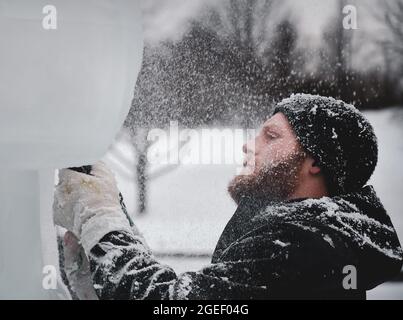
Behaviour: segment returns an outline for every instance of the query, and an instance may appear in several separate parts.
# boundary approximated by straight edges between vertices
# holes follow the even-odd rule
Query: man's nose
[[[255,139],[252,139],[250,140],[243,145],[242,149],[245,154],[250,153],[248,152],[254,153],[255,151]]]
[[[244,154],[245,153],[246,155],[247,151],[247,143],[245,143],[242,148]]]

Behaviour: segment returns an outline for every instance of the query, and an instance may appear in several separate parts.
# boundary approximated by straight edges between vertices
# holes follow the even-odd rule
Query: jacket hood
[[[363,290],[369,290],[386,281],[390,280],[398,274],[402,268],[403,254],[396,232],[388,215],[372,186],[365,186],[359,190],[345,195],[333,197],[325,197],[318,199],[301,199],[284,202],[268,203],[259,203],[250,199],[241,203],[233,216],[228,223],[220,238],[213,256],[213,261],[219,261],[221,254],[235,241],[252,231],[264,226],[268,226],[269,230],[280,226],[292,225],[304,231],[313,232],[332,246],[341,255],[351,257],[351,262],[356,268],[359,288]]]
[[[390,218],[372,186],[366,186],[359,190],[345,195],[333,197],[325,197],[318,199],[303,199],[270,205],[252,219],[253,223],[261,224],[265,221],[276,219],[279,221],[296,225],[304,229],[314,232],[323,232],[325,241],[332,241],[327,239],[325,230],[331,229],[354,253],[357,263],[357,271],[360,287],[368,290],[392,278],[398,274],[402,267],[403,253],[399,240]]]

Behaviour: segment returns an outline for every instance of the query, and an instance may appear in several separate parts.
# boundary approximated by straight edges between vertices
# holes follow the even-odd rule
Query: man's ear
[[[317,175],[317,174],[321,173],[321,169],[316,160],[311,157],[308,158],[309,164],[309,173],[313,175]]]

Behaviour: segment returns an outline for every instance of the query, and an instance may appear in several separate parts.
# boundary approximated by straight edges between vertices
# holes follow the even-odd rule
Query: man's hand
[[[81,173],[67,169],[63,169],[59,171],[59,182],[56,187],[53,207],[54,215],[54,223],[70,231],[78,238],[87,254],[98,242],[102,237],[111,232],[116,231],[122,231],[133,232],[128,220],[122,210],[120,202],[119,193],[114,175],[106,166],[103,162],[99,162],[92,166],[91,175]]]

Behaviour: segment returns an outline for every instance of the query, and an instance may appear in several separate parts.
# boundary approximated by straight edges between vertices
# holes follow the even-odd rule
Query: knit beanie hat
[[[279,112],[286,116],[304,150],[314,158],[324,174],[326,178],[331,195],[342,194],[357,190],[365,185],[371,176],[377,164],[378,154],[377,140],[372,126],[364,116],[353,106],[342,101],[316,95],[302,94],[295,94],[276,105],[273,115]]]

